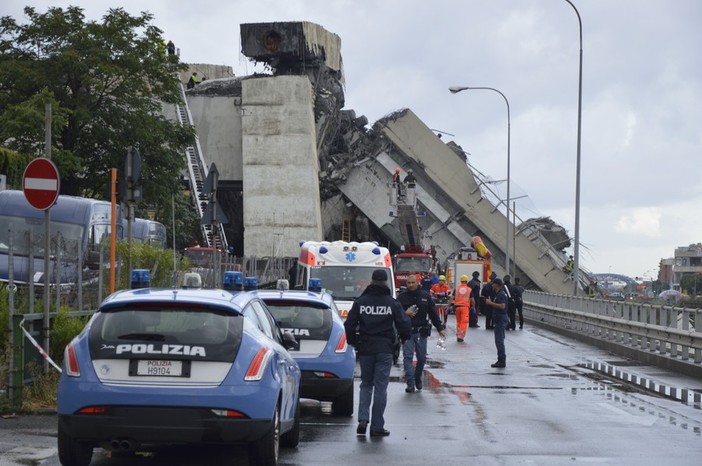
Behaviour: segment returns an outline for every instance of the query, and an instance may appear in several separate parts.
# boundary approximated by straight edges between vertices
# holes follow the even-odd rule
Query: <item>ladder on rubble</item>
[[[349,218],[345,218],[342,220],[341,239],[342,241],[349,242],[351,241],[351,221]]]
[[[209,169],[205,162],[197,135],[195,137],[195,144],[185,149],[185,155],[192,198],[197,210],[198,218],[202,219],[209,201],[208,195],[203,192],[205,181],[207,177]],[[203,239],[208,247],[216,248],[226,252],[227,248],[227,242],[222,224],[220,223],[214,227],[210,224],[201,226]],[[175,108],[178,120],[182,126],[193,126],[192,117],[187,103],[187,99],[185,93],[185,87],[180,82],[181,102],[177,104]]]

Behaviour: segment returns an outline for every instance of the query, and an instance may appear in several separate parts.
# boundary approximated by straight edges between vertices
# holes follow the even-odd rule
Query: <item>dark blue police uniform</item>
[[[398,332],[403,342],[410,337],[411,325],[399,302],[393,298],[387,285],[387,274],[385,270],[379,269],[372,274],[372,282],[352,306],[345,322],[347,341],[357,349],[361,371],[361,383],[359,393],[358,425],[357,434],[364,435],[369,421],[371,426],[371,436],[385,436],[390,434],[384,427],[384,412],[387,402],[387,389],[392,363],[395,332]],[[370,410],[371,400],[373,401],[372,416]]]
[[[482,311],[485,316],[485,329],[494,329],[493,314],[493,308],[486,304],[487,298],[494,300],[496,295],[492,287],[491,282],[488,282],[482,287],[480,295],[480,300]]]
[[[492,308],[493,313],[494,331],[495,343],[497,351],[498,359],[496,363],[491,366],[494,367],[506,367],[506,361],[505,338],[506,329],[509,324],[508,309],[509,303],[507,293],[505,292],[503,282],[498,278],[493,281],[493,284],[497,283],[501,286],[500,290],[492,301],[496,304],[504,304],[504,309],[499,309],[495,307]]]
[[[422,389],[422,379],[424,366],[426,362],[427,346],[427,338],[430,334],[432,323],[439,332],[445,328],[435,308],[435,304],[429,293],[421,289],[405,291],[397,297],[404,310],[414,305],[418,306],[416,316],[411,318],[412,336],[403,344],[403,362],[406,382],[407,386],[406,391],[411,392]],[[416,366],[412,364],[415,352],[417,357]]]

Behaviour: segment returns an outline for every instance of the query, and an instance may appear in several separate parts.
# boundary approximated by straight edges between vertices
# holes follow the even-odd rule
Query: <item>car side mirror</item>
[[[291,333],[283,332],[283,345],[287,350],[299,349],[299,344],[295,338]]]

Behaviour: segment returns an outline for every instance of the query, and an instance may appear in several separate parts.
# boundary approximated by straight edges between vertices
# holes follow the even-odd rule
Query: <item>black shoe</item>
[[[520,330],[523,329],[523,325],[520,325],[519,328]]]
[[[358,436],[365,436],[368,423],[368,421],[359,421],[358,426],[356,431]]]
[[[497,362],[492,364],[491,367],[496,368],[504,368],[506,367],[506,363],[505,362],[497,361]]]
[[[492,330],[493,328],[494,330],[494,326],[486,326],[486,329]]]
[[[422,381],[421,380],[417,380],[415,384],[416,389],[417,391],[421,391],[423,387]]]
[[[464,342],[464,339],[462,338],[457,338],[457,342]]]
[[[405,390],[406,393],[411,393],[415,392],[415,388],[412,386],[407,386]]]
[[[380,429],[382,430],[371,430],[370,432],[370,436],[373,437],[383,437],[391,435],[389,431],[385,429]]]

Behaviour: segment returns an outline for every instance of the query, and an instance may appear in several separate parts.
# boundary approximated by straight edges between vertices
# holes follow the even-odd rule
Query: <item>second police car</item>
[[[339,416],[349,416],[353,414],[354,402],[354,386],[355,352],[347,343],[343,322],[331,295],[327,293],[288,290],[255,291],[256,295],[264,301],[284,332],[294,335],[300,345],[290,350],[302,372],[301,397],[332,402],[332,413]]]

